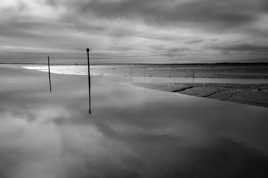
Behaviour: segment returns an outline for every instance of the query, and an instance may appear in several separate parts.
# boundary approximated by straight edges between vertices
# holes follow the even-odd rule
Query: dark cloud
[[[68,28],[63,24],[49,22],[27,21],[15,19],[11,19],[13,20],[8,22],[3,26],[1,28],[0,33],[0,37],[3,43],[3,41],[7,41],[13,45],[13,46],[20,45],[24,46],[25,47],[29,46],[34,48],[37,47],[46,47],[44,48],[53,47],[55,48],[61,45],[62,48],[70,48],[70,44],[66,43],[66,40],[70,40],[71,39],[66,39],[66,37],[63,33],[62,35],[59,33],[59,29],[64,28]],[[73,37],[68,37],[71,38]]]
[[[57,6],[58,4],[56,0],[45,0],[45,2],[49,5],[53,6]]]
[[[268,45],[263,45],[243,43],[243,44],[226,45],[224,46],[215,46],[211,48],[227,52],[235,51],[240,52],[267,52],[268,54]]]
[[[199,39],[194,39],[196,40],[191,40],[185,42],[188,44],[196,44],[201,43],[205,40]]]
[[[168,57],[175,58],[173,57],[177,57],[183,55],[184,55],[185,52],[192,51],[188,48],[184,48],[186,47],[182,48],[171,48],[166,50],[166,53],[162,54]]]
[[[197,25],[203,27],[209,27],[213,29],[220,29],[240,26],[251,22],[255,20],[265,1],[258,0],[254,1],[248,0],[227,0],[223,1],[209,0],[195,0],[182,2],[171,0],[166,1],[156,0],[138,0],[108,1],[101,1],[93,0],[93,1],[77,3],[76,6],[71,6],[72,9],[75,8],[77,12],[83,16],[86,14],[94,14],[100,17],[109,19],[116,18],[120,18],[132,20],[141,20],[147,22],[145,23],[160,25],[170,25],[175,26],[182,25]]]
[[[263,5],[263,7],[266,12],[267,14],[268,12],[268,1],[266,0],[264,0]]]
[[[157,51],[157,54],[162,55],[160,56],[172,58],[184,55],[186,53],[191,51],[192,49],[185,47],[168,47],[170,48],[165,47],[162,45],[151,45],[150,47],[152,51]]]

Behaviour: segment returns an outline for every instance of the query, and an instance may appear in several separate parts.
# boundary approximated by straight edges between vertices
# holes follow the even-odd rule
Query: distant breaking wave
[[[70,75],[87,75],[88,73],[87,66],[74,66],[76,65],[70,66],[60,65],[54,66],[52,64],[51,69],[51,73],[59,74]],[[36,70],[44,72],[48,72],[48,67],[45,65],[38,65],[40,66],[32,65],[26,65],[28,66],[23,66],[21,67],[27,69],[32,70]],[[91,74],[95,76],[100,75],[105,75],[97,71],[98,66],[91,66]]]

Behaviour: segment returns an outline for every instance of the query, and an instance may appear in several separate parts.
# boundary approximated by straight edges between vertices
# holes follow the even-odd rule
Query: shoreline
[[[148,65],[157,66],[260,66],[258,65],[263,66],[263,65],[268,66],[268,62],[227,62],[220,62],[216,63],[93,63],[90,65],[103,65],[114,66],[112,65],[121,66],[127,65],[142,66],[150,66]],[[48,63],[0,63],[0,65],[4,65],[8,64],[13,65],[45,65]],[[85,63],[53,63],[53,65],[88,65]]]
[[[255,68],[253,73],[246,73],[245,69],[238,71],[231,69],[225,70],[225,69],[220,72],[216,70],[211,71],[206,69],[199,70],[197,69],[171,68],[172,72],[167,73],[168,69],[158,68],[151,67],[147,68],[133,67],[130,68],[113,66],[108,66],[102,65],[101,68],[94,68],[100,65],[95,66],[93,65],[92,73],[96,76],[103,76],[115,78],[124,82],[143,87],[170,92],[175,92],[188,95],[213,99],[257,106],[268,107],[268,75],[262,74],[261,71],[259,73],[255,73]],[[80,68],[82,69],[76,69],[74,64],[63,71],[60,66],[54,65],[56,66],[51,66],[52,73],[71,75],[87,75],[86,65]],[[26,70],[38,70],[46,73],[47,68],[44,64],[40,69],[30,68]],[[12,69],[14,65],[10,64]],[[232,71],[228,74],[228,70]],[[195,78],[192,77],[194,73]]]
[[[172,72],[167,72],[167,69],[163,70],[163,66],[160,68],[147,68],[131,67],[131,68],[112,66],[107,67],[103,65],[103,68],[93,68],[96,66],[93,66],[92,73],[96,76],[114,77],[124,82],[143,87],[170,92],[175,92],[188,95],[219,100],[264,107],[268,108],[268,75],[262,74],[260,70],[257,74],[254,67],[253,72],[249,73],[245,69],[238,71],[232,68],[227,70],[225,69],[220,71],[214,70],[212,71],[205,69],[200,70],[196,69],[191,69],[171,68]],[[74,70],[71,65],[69,69],[64,69],[64,74],[73,75],[87,75],[86,65],[83,69],[76,69],[74,65]],[[56,74],[62,74],[63,71],[56,65],[51,68],[53,74],[53,69]],[[47,67],[45,66],[39,71],[46,72]],[[35,70],[33,67],[29,70]],[[194,73],[195,78],[192,77]],[[201,78],[206,77],[208,78]]]
[[[214,83],[208,84],[190,84],[184,83],[155,84],[141,83],[137,83],[138,86],[169,92],[173,92],[193,96],[207,98],[236,103],[252,105],[268,108],[268,84],[247,84],[249,85],[243,84],[218,84]]]

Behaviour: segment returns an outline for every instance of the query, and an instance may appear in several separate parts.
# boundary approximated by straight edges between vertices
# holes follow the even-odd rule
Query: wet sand
[[[87,84],[87,76],[52,75],[53,94],[49,93],[47,73],[17,69],[0,68],[0,77],[0,177],[7,178],[63,178],[102,177],[131,178],[135,177],[146,178],[166,177],[173,178],[177,177],[194,178],[221,177],[225,178],[268,177],[268,143],[267,139],[268,131],[268,109],[259,107],[230,103],[167,92],[158,91],[139,87],[117,81],[110,78],[98,76],[92,78],[92,115],[88,115]]]
[[[174,92],[193,96],[209,98],[214,99],[231,102],[244,104],[253,105],[264,107],[268,108],[268,84],[245,84],[211,83],[155,83],[134,83],[139,86],[163,91]]]

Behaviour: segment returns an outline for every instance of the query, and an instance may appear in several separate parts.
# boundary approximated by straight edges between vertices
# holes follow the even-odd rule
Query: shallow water
[[[142,71],[145,73],[140,76],[136,76],[131,73],[131,69],[125,69],[125,73],[120,72],[120,73],[116,70],[117,66],[94,65],[96,66],[91,66],[91,71],[92,75],[99,76],[112,76],[127,82],[140,83],[212,83],[235,84],[268,84],[268,79],[246,78],[209,78],[204,77],[200,78],[196,77],[192,78],[193,77],[162,77],[146,76],[146,71]],[[87,75],[87,66],[62,66],[56,65],[58,66],[51,66],[51,72],[56,74],[75,75]],[[31,65],[21,66],[26,69],[36,70],[44,72],[48,72],[47,66],[44,65],[36,66]]]
[[[52,75],[53,93],[48,92],[47,74],[30,70],[6,69],[0,69],[0,82],[3,84],[0,89],[0,177],[11,178],[63,178],[102,177],[131,178],[135,177],[146,178],[170,178],[185,177],[189,178],[226,177],[236,178],[255,177],[267,177],[268,153],[267,133],[268,129],[268,109],[257,107],[223,102],[146,89],[110,80],[104,77],[92,76],[92,115],[88,115],[87,80],[85,76]]]

